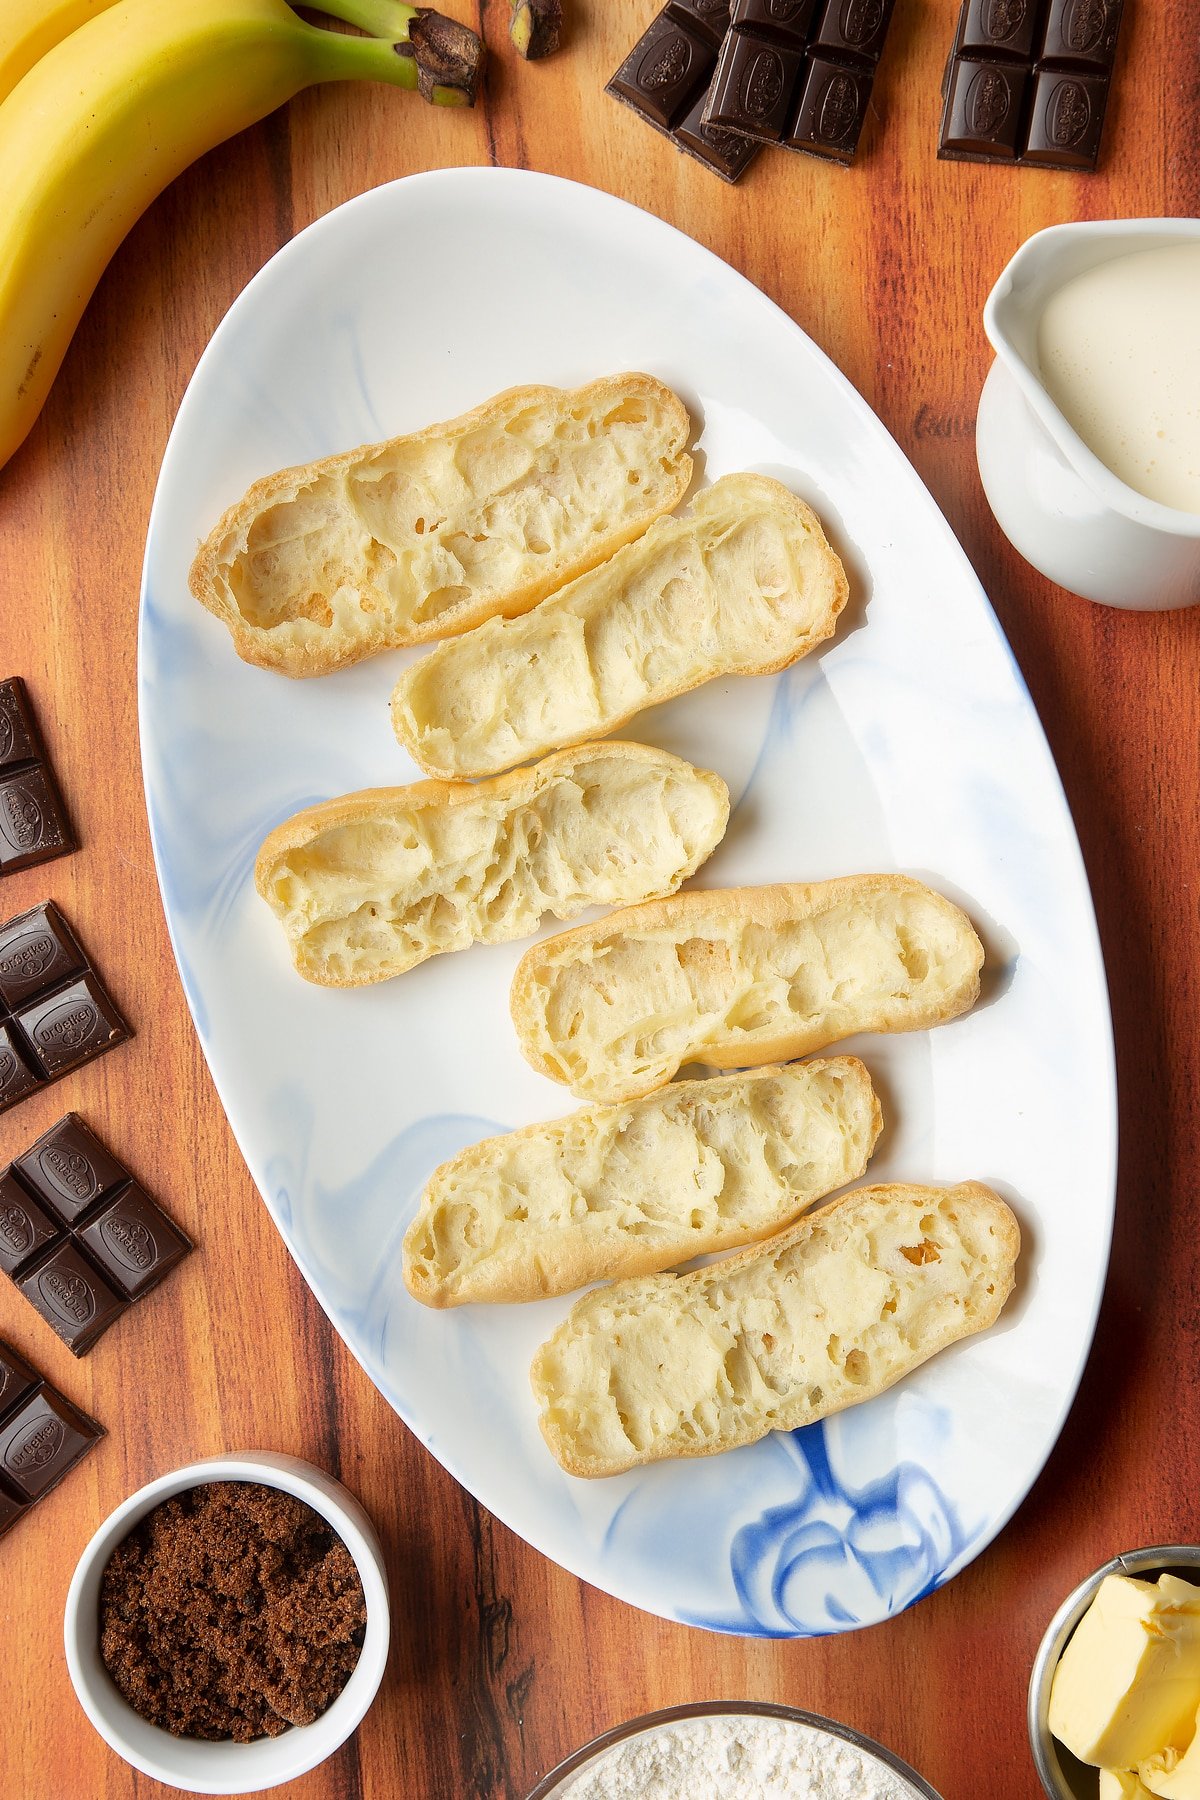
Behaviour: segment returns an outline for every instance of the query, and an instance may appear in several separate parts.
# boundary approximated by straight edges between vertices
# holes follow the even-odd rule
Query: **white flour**
[[[915,1800],[915,1789],[868,1753],[800,1723],[750,1715],[730,1715],[688,1720],[662,1727],[615,1747],[597,1764],[574,1779],[565,1790],[564,1800]]]

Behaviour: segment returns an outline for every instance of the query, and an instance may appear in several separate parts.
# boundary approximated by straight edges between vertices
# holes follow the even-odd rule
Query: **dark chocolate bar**
[[[0,1112],[128,1038],[131,1033],[58,908],[48,902],[0,926]]]
[[[65,1239],[23,1274],[14,1278],[21,1292],[77,1357],[84,1354],[125,1310],[130,1303],[115,1291],[73,1243]]]
[[[730,29],[722,46],[703,117],[706,125],[844,164],[851,162],[858,148],[875,77],[892,14],[893,0],[733,0]]]
[[[28,1508],[28,1503],[11,1496],[5,1489],[0,1489],[0,1538],[23,1517]]]
[[[626,104],[680,149],[728,182],[735,182],[754,159],[758,147],[747,139],[706,124],[703,118],[718,52],[729,28],[729,0],[668,0],[608,83],[606,91]]]
[[[131,1182],[113,1199],[109,1201],[79,1229],[79,1238],[116,1288],[129,1300],[139,1299],[159,1282],[192,1249],[189,1241],[138,1184]]]
[[[0,1171],[0,1269],[10,1275],[62,1236],[60,1226],[25,1190],[10,1168]]]
[[[0,1538],[14,1525],[68,1473],[104,1433],[100,1425],[81,1412],[37,1373],[14,1348],[0,1340]]]
[[[39,1137],[31,1147],[13,1160],[12,1173],[19,1176],[26,1190],[39,1197],[65,1224],[72,1225],[95,1203],[131,1181],[130,1171],[118,1161],[75,1113],[68,1113]]]
[[[15,1522],[30,1506],[40,1500],[88,1453],[104,1430],[48,1383],[42,1382],[12,1408],[0,1414],[0,1493],[12,1509],[6,1522],[0,1518],[0,1531]]]
[[[30,709],[24,683],[17,676],[0,682],[0,876],[70,853],[76,846],[54,777]]]
[[[7,1416],[38,1384],[40,1379],[36,1372],[15,1349],[0,1340],[0,1418]]]
[[[64,1116],[0,1174],[0,1267],[76,1355],[83,1355],[131,1304],[151,1291],[192,1248],[191,1242],[74,1113]]]
[[[1121,20],[1122,0],[964,0],[945,77],[938,156],[945,160],[1019,164],[1091,172],[1097,164]]]

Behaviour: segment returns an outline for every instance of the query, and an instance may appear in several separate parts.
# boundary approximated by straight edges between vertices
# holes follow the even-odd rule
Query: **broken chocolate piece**
[[[1088,172],[1097,165],[1121,19],[1121,0],[964,0],[946,73],[938,155],[945,160],[1014,163]]]
[[[722,47],[703,118],[705,123],[829,160],[850,163],[858,149],[876,71],[891,19],[893,0],[734,0],[731,28]]]
[[[0,1422],[0,1478],[20,1504],[29,1505],[41,1499],[69,1472],[103,1434],[102,1429],[46,1382]]]
[[[74,1112],[63,1117],[0,1173],[0,1267],[78,1356],[84,1354],[133,1301],[142,1299],[191,1251],[192,1243]]]
[[[671,139],[675,146],[729,182],[737,181],[757,153],[757,145],[744,138],[739,148],[731,134],[705,125],[703,119],[717,53],[729,26],[728,0],[669,0],[610,80],[606,91],[633,109],[646,122]]]
[[[130,1181],[130,1173],[85,1125],[78,1115],[72,1112],[62,1117],[13,1162],[12,1168],[27,1189],[68,1225],[74,1223],[94,1203]]]
[[[61,1227],[26,1190],[10,1169],[0,1170],[0,1269],[13,1277],[29,1262],[61,1237]]]
[[[76,847],[54,777],[33,717],[24,683],[16,676],[0,682],[0,875],[11,873],[68,853]]]
[[[129,1305],[72,1242],[66,1239],[16,1280],[21,1292],[77,1356],[83,1355]]]
[[[754,33],[731,30],[721,54],[704,114],[704,122],[714,127],[735,131],[763,142],[777,143],[782,139],[792,102],[792,92],[803,58],[802,48],[779,43]]]
[[[186,1256],[192,1247],[189,1241],[138,1184],[132,1181],[90,1218],[77,1234],[114,1287],[131,1300],[145,1296]]]
[[[0,1111],[130,1037],[130,1031],[58,908],[52,903],[46,903],[0,925]]]

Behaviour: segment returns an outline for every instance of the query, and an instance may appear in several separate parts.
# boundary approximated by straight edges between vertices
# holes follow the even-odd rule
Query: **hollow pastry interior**
[[[512,1015],[524,1052],[533,1065],[586,1099],[623,1099],[654,1090],[689,1062],[743,1067],[807,1054],[860,1031],[902,1031],[938,1024],[966,1010],[977,997],[984,950],[962,910],[923,884],[902,875],[866,875],[815,884],[692,892],[550,938],[530,948],[517,967],[512,990]]]
[[[582,1297],[533,1362],[532,1378],[543,1434],[556,1459],[572,1474],[599,1477],[662,1458],[711,1454],[755,1441],[773,1430],[792,1430],[878,1394],[953,1341],[992,1325],[1012,1289],[1021,1234],[1005,1202],[982,1184],[970,1182],[946,1189],[900,1185],[855,1190],[765,1243],[687,1275],[653,1274],[594,1289]]]
[[[649,376],[632,374],[607,377],[573,391],[539,386],[513,389],[453,421],[279,472],[256,482],[222,518],[197,553],[190,578],[195,597],[225,621],[243,658],[294,675],[315,675],[383,649],[463,630],[497,613],[517,613],[607,557],[680,501],[690,482],[692,463],[685,451],[691,423],[676,395]]]
[[[860,1060],[844,1057],[674,1084],[644,1099],[619,1106],[582,1109],[571,1117],[490,1138],[467,1148],[433,1173],[405,1239],[404,1277],[413,1296],[435,1307],[474,1301],[525,1301],[570,1291],[593,1281],[661,1270],[698,1255],[737,1247],[785,1227],[814,1201],[862,1175],[883,1122],[869,1076]]]
[[[604,736],[643,710],[720,676],[771,672],[793,662],[831,634],[848,592],[845,574],[812,510],[779,483],[765,476],[735,473],[702,492],[683,515],[660,520],[642,537],[520,619],[494,620],[439,648],[404,673],[393,692],[392,717],[397,735],[423,770],[447,778],[487,775],[563,745]]]
[[[262,845],[256,864],[256,885],[284,928],[295,966],[308,980],[334,987],[388,980],[437,953],[530,935],[546,912],[567,919],[591,904],[612,906],[674,891],[712,851],[726,830],[729,794],[720,778],[659,749],[619,742],[560,753],[536,766],[477,786],[425,782],[406,788],[365,790],[306,810],[276,829]]]

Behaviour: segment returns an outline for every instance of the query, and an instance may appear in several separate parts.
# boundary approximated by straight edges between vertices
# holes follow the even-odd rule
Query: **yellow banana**
[[[0,0],[0,102],[4,99],[25,73],[51,48],[98,12],[114,4],[116,0]]]
[[[310,83],[349,78],[379,79],[421,91],[436,104],[471,104],[483,50],[474,34],[428,10],[392,3],[388,15],[396,42],[326,31],[302,22],[283,0],[117,0],[45,52],[0,106],[0,466],[15,452],[39,413],[86,303],[117,245],[153,198],[196,157],[264,116]],[[381,0],[345,0],[347,9],[378,16]]]

